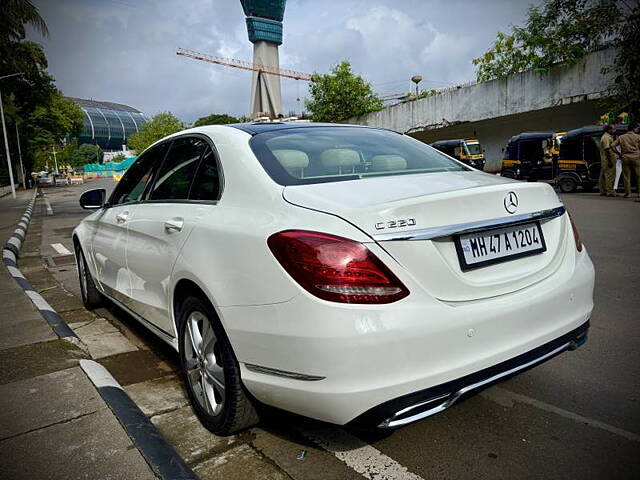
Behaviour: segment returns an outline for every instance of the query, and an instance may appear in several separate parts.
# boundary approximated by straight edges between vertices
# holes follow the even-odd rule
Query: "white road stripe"
[[[57,244],[51,244],[51,245],[59,254],[63,254],[67,255],[73,253],[67,249],[64,245],[60,243],[55,243]]]
[[[509,391],[503,388],[494,386],[490,389],[483,392],[480,395],[504,406],[504,400],[509,399],[518,402],[527,404],[535,407],[561,416],[592,427],[601,429],[635,442],[640,442],[640,435],[605,423],[600,421],[571,412],[524,395]]]
[[[48,198],[45,197],[44,199],[47,213],[47,215],[53,215],[54,213]]]
[[[411,472],[405,467],[372,446],[336,427],[319,427],[311,429],[299,429],[300,433],[324,449],[332,453],[348,466],[365,477],[371,480],[423,480],[421,477]]]

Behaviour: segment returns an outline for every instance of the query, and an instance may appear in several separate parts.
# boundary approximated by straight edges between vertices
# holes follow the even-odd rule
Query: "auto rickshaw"
[[[476,169],[483,170],[485,165],[485,156],[478,139],[455,139],[451,140],[447,140],[437,141],[431,144],[430,146]]]
[[[555,137],[553,132],[524,132],[510,138],[504,153],[501,172],[501,176],[520,180],[535,181],[541,180],[552,181],[554,178],[554,149]]]
[[[571,130],[562,137],[557,165],[556,182],[563,193],[575,192],[580,186],[587,191],[597,187],[600,173],[600,140],[604,132],[604,125],[593,125]],[[616,136],[624,133],[629,129],[627,124],[616,125]]]

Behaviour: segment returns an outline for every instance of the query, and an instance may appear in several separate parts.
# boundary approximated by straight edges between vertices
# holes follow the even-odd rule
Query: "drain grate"
[[[54,266],[62,266],[75,264],[75,255],[73,254],[64,254],[66,255],[61,255],[53,256],[50,258],[51,262]]]

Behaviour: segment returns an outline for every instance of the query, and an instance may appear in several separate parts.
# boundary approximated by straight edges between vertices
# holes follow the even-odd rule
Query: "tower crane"
[[[311,74],[270,66],[257,64],[241,60],[231,58],[219,57],[209,55],[182,48],[179,48],[176,53],[178,55],[210,63],[263,73],[299,80],[309,81],[311,78]]]

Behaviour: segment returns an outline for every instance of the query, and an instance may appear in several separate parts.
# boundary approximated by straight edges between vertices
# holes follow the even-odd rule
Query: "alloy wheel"
[[[195,310],[188,317],[184,335],[185,368],[190,386],[199,405],[205,412],[211,415],[216,415],[222,410],[225,400],[225,386],[224,371],[217,353],[217,338],[209,320],[204,313]]]

